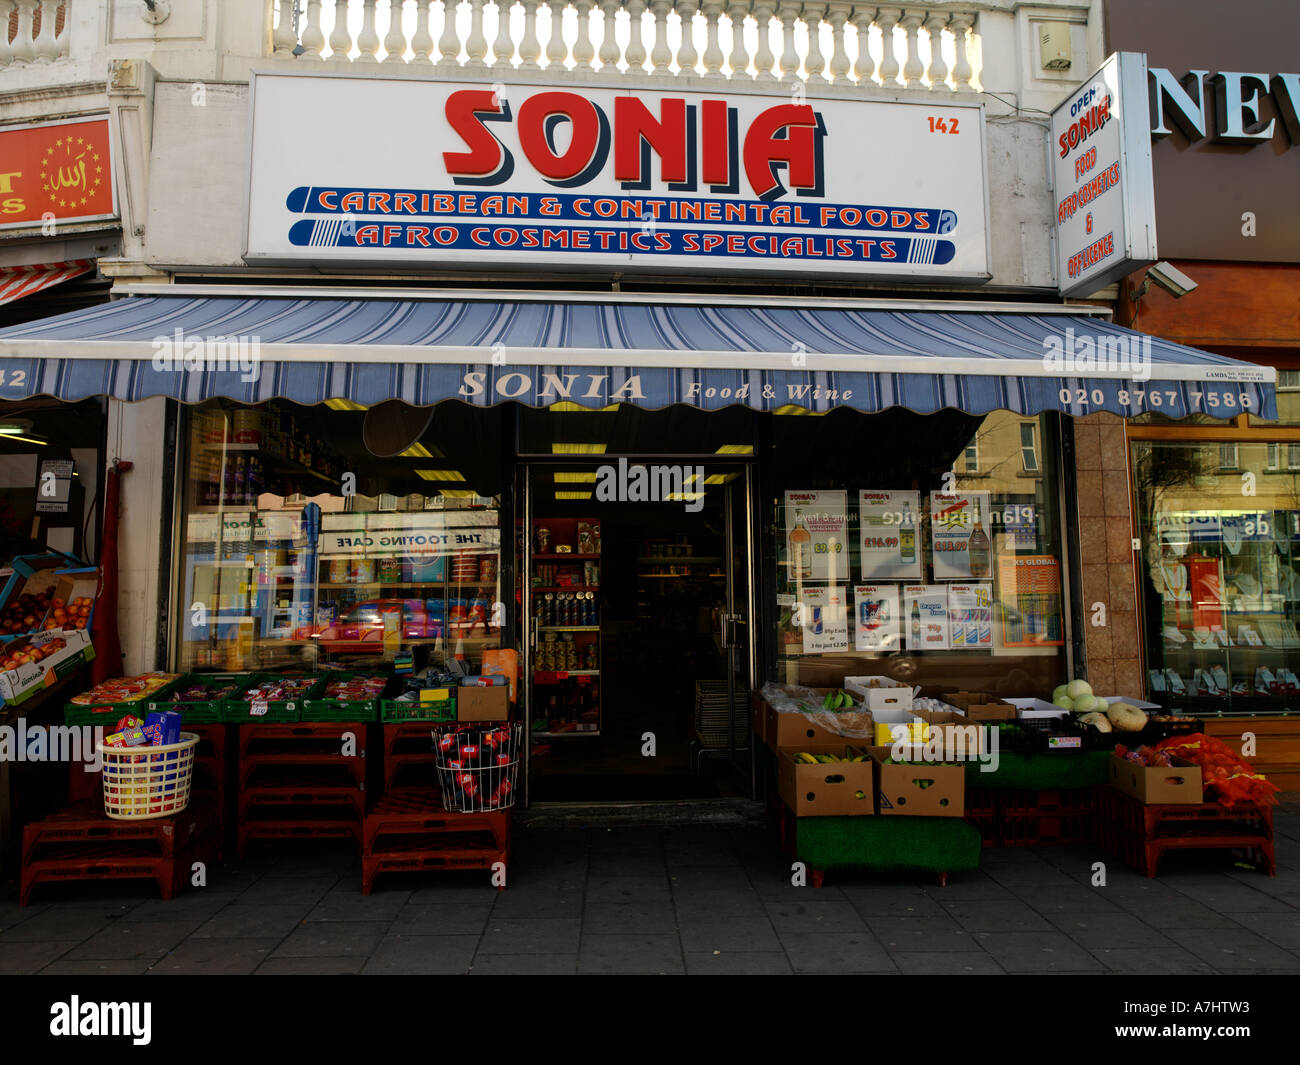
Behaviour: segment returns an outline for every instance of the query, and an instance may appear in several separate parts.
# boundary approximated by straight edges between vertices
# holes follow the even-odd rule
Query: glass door
[[[752,625],[756,539],[754,523],[752,481],[753,467],[746,466],[713,475],[724,477],[726,536],[726,609],[719,626],[726,671],[726,747],[728,760],[742,779],[749,778],[752,795],[755,791],[749,711],[750,692],[754,679],[755,651],[755,629]]]

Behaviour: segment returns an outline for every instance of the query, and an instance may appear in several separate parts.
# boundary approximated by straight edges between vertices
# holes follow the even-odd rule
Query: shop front
[[[1132,510],[1142,681],[1148,699],[1203,715],[1209,730],[1237,743],[1255,742],[1261,770],[1287,787],[1300,782],[1300,730],[1294,725],[1300,645],[1294,634],[1300,597],[1294,563],[1298,535],[1296,476],[1300,454],[1300,336],[1295,313],[1299,242],[1293,192],[1300,175],[1300,133],[1295,124],[1295,52],[1282,43],[1300,30],[1294,8],[1257,0],[1242,15],[1273,22],[1283,31],[1276,37],[1226,42],[1205,18],[1213,8],[1187,4],[1108,5],[1108,31],[1112,47],[1139,49],[1149,54],[1153,174],[1161,252],[1189,281],[1170,291],[1137,274],[1121,283],[1116,319],[1149,333],[1277,370],[1277,413],[1241,410],[1213,419],[1172,420],[1153,413],[1127,422],[1125,435]],[[1171,16],[1185,21],[1185,31],[1171,38],[1166,31]]]
[[[91,310],[0,332],[7,365],[26,365],[67,396],[106,393],[126,403],[162,393],[180,401],[172,557],[159,615],[171,618],[163,668],[173,672],[272,674],[337,668],[395,676],[390,697],[505,666],[517,678],[516,713],[531,729],[523,776],[530,801],[699,798],[751,791],[749,695],[768,681],[833,687],[843,675],[880,676],[935,692],[978,689],[1005,697],[1040,696],[1083,669],[1067,403],[1119,404],[1123,379],[1059,377],[1039,354],[1065,333],[1125,339],[1128,331],[1065,307],[980,311],[959,302],[918,311],[863,302],[639,297],[389,298],[361,293],[189,290],[168,285]],[[1154,341],[1151,380],[1183,407],[1211,396],[1272,413],[1272,390],[1255,367]],[[225,332],[259,336],[258,358],[174,367],[155,347],[159,321],[194,338]],[[650,348],[641,337],[672,337],[674,348]],[[437,345],[401,343],[442,330]],[[720,334],[734,338],[730,353],[712,350]],[[599,356],[588,346],[602,324]]]

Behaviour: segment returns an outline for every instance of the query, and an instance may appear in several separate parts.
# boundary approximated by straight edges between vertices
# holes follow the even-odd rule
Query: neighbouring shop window
[[[1140,582],[1147,667],[1146,684],[1151,700],[1200,713],[1277,712],[1300,697],[1300,636],[1295,625],[1300,606],[1300,457],[1289,443],[1243,442],[1227,444],[1155,440],[1132,442],[1131,456],[1138,525],[1142,544]],[[1234,460],[1230,466],[1223,461],[1228,448]]]
[[[885,675],[939,692],[965,689],[1009,696],[1041,696],[1065,679],[1066,614],[1057,460],[1059,427],[1056,419],[995,412],[981,418],[950,410],[927,416],[894,409],[873,416],[843,411],[821,416],[772,418],[769,533],[776,542],[776,680],[834,687],[847,675]]]
[[[500,572],[500,412],[451,403],[424,409],[387,404],[369,411],[345,400],[309,407],[278,401],[251,407],[215,401],[193,408],[188,415],[178,596],[177,667],[255,670],[329,663],[439,665],[459,656],[473,672],[484,649],[499,647],[505,617]]]

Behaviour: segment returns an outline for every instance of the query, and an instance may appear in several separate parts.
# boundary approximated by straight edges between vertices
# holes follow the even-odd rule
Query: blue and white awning
[[[822,412],[843,406],[870,412],[899,405],[924,414],[938,410],[1090,413],[1102,410],[1129,417],[1153,411],[1175,418],[1198,413],[1226,419],[1247,412],[1275,418],[1274,370],[1150,337],[1062,307],[964,310],[960,304],[927,305],[751,298],[706,303],[642,296],[444,293],[426,299],[406,294],[261,289],[250,293],[198,288],[128,297],[102,306],[0,330],[0,399],[49,395],[69,400],[105,395],[128,401],[162,395],[190,403],[218,396],[250,404],[279,397],[308,405],[341,399],[368,406],[392,399],[423,406],[454,398],[482,406],[511,400],[538,407],[564,400],[593,408],[623,402],[654,409],[680,403],[711,410],[739,404],[766,411],[794,406]]]

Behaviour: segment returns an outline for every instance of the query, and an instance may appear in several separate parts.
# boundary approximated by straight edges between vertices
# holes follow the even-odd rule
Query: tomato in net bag
[[[1195,763],[1202,768],[1205,787],[1212,790],[1221,802],[1227,806],[1249,803],[1264,805],[1277,803],[1276,794],[1280,789],[1259,774],[1227,745],[1216,738],[1199,733],[1186,736],[1170,736],[1156,746],[1166,757],[1171,756]]]

